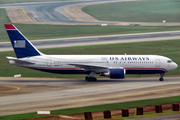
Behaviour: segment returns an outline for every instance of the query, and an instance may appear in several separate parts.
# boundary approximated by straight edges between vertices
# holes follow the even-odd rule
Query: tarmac
[[[167,97],[180,95],[180,87],[179,89],[180,81],[180,77],[165,77],[165,81],[162,82],[157,79],[159,78],[128,78],[120,80],[110,79],[101,79],[96,82],[88,82],[82,79],[56,79],[40,78],[42,79],[36,78],[1,78],[0,83],[2,87],[0,94],[0,115],[7,115],[24,113],[33,112],[44,110],[51,110],[72,108],[95,105],[117,103],[149,99]]]

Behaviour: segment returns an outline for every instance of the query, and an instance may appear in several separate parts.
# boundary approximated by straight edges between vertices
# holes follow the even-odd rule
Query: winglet
[[[34,56],[43,55],[39,50],[35,48],[31,42],[12,24],[6,24],[4,25],[5,27],[9,37],[14,50],[16,54],[17,58],[30,57]]]

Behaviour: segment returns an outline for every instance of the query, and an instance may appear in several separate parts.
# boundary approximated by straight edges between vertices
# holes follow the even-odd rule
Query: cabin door
[[[160,67],[160,60],[158,58],[156,61],[156,67]]]
[[[47,62],[47,67],[51,67],[52,65],[52,60],[48,59]]]

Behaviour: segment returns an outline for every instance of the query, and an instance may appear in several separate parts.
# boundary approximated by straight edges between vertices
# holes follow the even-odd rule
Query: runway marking
[[[45,8],[43,8],[43,11],[52,19],[54,19],[53,16],[51,16],[47,11],[46,13]]]
[[[21,8],[24,13],[28,18],[32,23],[33,21],[27,14],[24,10],[25,9]]]
[[[19,87],[10,86],[0,85],[0,86],[11,87],[12,89],[12,87],[16,89],[4,91],[0,91],[0,93],[5,92],[9,92],[16,91],[20,89]]]
[[[67,11],[65,7],[64,10],[64,11],[69,14],[69,15],[73,17],[77,20],[79,20],[79,19]]]

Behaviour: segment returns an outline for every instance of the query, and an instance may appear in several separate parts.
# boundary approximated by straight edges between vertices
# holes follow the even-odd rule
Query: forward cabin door
[[[47,62],[47,67],[51,67],[52,65],[52,60],[48,59]]]
[[[156,67],[160,67],[160,60],[158,58],[156,61]]]
[[[106,61],[106,66],[109,66],[109,61]]]

